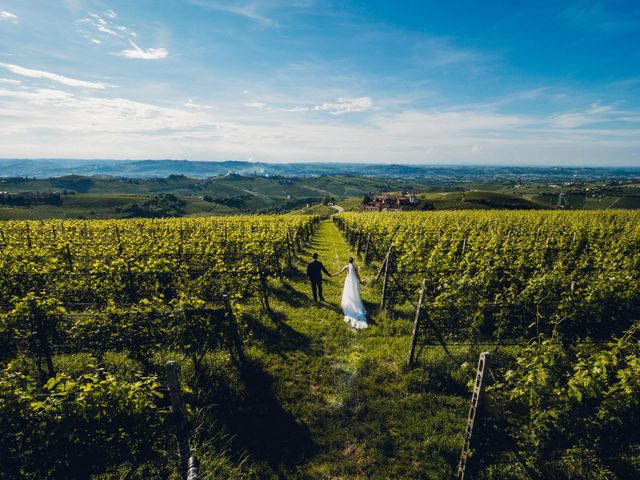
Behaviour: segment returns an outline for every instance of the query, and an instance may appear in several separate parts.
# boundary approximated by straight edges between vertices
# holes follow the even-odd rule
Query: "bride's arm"
[[[359,273],[359,269],[356,265],[355,267],[355,271],[356,277],[359,283],[363,285],[366,283],[362,281],[360,276]]]
[[[344,266],[340,271],[330,276],[333,277],[334,277],[341,274],[342,273],[348,268],[348,266]]]

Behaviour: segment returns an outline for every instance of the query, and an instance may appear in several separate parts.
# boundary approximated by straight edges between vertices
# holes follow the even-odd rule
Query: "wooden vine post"
[[[380,304],[380,308],[383,309],[386,307],[386,300],[388,285],[393,253],[393,244],[392,242],[387,252],[383,266],[384,268],[384,275],[383,279],[381,300]]]
[[[51,347],[45,329],[45,319],[42,312],[36,304],[35,298],[29,301],[29,313],[32,324],[35,328],[35,330],[38,340],[38,367],[42,383],[44,384],[48,378],[52,378],[56,375],[53,363]],[[47,368],[47,374],[44,373],[41,368],[41,359],[44,357]]]
[[[258,254],[254,254],[254,262],[256,267],[260,282],[263,302],[263,306],[266,312],[270,314],[272,312],[270,307],[269,300],[269,294],[267,281],[266,276],[262,268],[260,260]]]
[[[369,261],[369,251],[371,238],[371,234],[370,232],[367,236],[366,244],[365,245],[363,262],[367,265]]]
[[[66,247],[66,257],[68,265],[71,270],[73,270],[73,264],[72,257],[70,249],[70,246],[67,242]]]
[[[421,290],[419,296],[415,317],[413,329],[408,357],[408,364],[409,368],[413,367],[415,360],[415,352],[417,341],[419,335],[420,323],[422,319],[424,312],[422,307],[426,288],[426,279],[423,281]]]
[[[290,269],[291,268],[293,263],[292,260],[292,248],[290,238],[290,234],[288,230],[287,232],[286,238],[287,246],[287,265]]]
[[[482,352],[480,355],[476,375],[467,422],[464,433],[464,437],[462,450],[456,476],[456,480],[464,480],[470,478],[467,472],[468,463],[469,463],[474,432],[477,434],[479,414],[479,411],[482,406],[484,398],[484,391],[486,383],[486,376],[489,370],[489,362],[490,356],[489,352]]]
[[[180,472],[186,472],[190,453],[188,438],[188,428],[185,416],[185,411],[184,404],[181,397],[179,379],[179,367],[178,362],[172,360],[167,362],[166,367],[166,376],[169,396],[171,404],[171,412],[175,426],[178,451],[180,458]]]
[[[283,272],[282,267],[280,261],[280,253],[277,247],[274,243],[273,251],[274,261],[274,265],[276,269],[276,272],[280,281],[284,280],[283,279]]]
[[[359,258],[362,250],[362,239],[363,235],[362,231],[358,231],[357,237],[356,240],[356,256]]]
[[[244,352],[242,341],[240,336],[238,323],[232,309],[230,300],[227,294],[223,296],[224,307],[226,315],[231,326],[232,344],[233,342],[239,360],[241,364],[246,364],[246,358]]]

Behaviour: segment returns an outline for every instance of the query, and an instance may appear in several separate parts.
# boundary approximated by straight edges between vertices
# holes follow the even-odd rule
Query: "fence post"
[[[286,239],[287,243],[287,263],[289,268],[293,267],[292,266],[292,250],[289,231],[287,231]]]
[[[70,246],[67,242],[66,246],[66,250],[67,262],[70,269],[73,270],[73,265],[72,258],[70,250]]]
[[[370,232],[367,236],[366,244],[365,247],[363,263],[364,262],[366,266],[367,265],[369,261],[369,250],[371,237],[371,233]]]
[[[254,253],[254,262],[257,269],[261,286],[262,293],[263,299],[263,305],[267,313],[271,313],[271,309],[269,303],[269,297],[268,286],[267,281],[262,268],[258,255]]]
[[[426,288],[426,279],[424,279],[422,283],[422,287],[420,293],[416,311],[413,329],[408,357],[408,364],[409,368],[412,368],[414,364],[415,349],[419,332],[419,325],[422,317],[423,311],[422,306]]]
[[[393,251],[393,242],[389,248],[386,258],[384,269],[384,275],[382,289],[381,301],[380,306],[383,310],[386,306],[386,299],[390,270],[392,261]]]
[[[223,298],[224,303],[225,311],[229,319],[229,321],[232,325],[232,343],[233,343],[240,362],[242,364],[246,363],[246,357],[245,357],[241,338],[240,338],[238,322],[234,315],[228,295],[224,295]]]
[[[467,475],[467,464],[469,460],[473,433],[478,427],[479,410],[482,405],[486,380],[485,374],[489,369],[489,360],[490,356],[489,352],[481,352],[479,359],[469,412],[464,434],[463,446],[456,475],[456,480],[464,480],[471,477]]]
[[[280,263],[280,257],[277,246],[274,244],[273,250],[274,254],[274,264],[276,268],[276,272],[280,281],[284,280],[283,279],[283,272],[282,267]]]
[[[184,413],[184,405],[181,398],[179,381],[178,362],[172,360],[167,362],[166,367],[166,375],[167,383],[171,405],[171,410],[176,429],[176,437],[178,446],[178,450],[180,458],[180,472],[186,472],[189,456],[189,448],[187,432],[187,424]]]
[[[39,347],[39,355],[44,356],[47,368],[47,378],[55,377],[55,371],[52,359],[52,354],[48,339],[45,330],[44,319],[42,313],[36,304],[35,299],[31,299],[29,302],[30,317],[35,327],[38,339]],[[42,371],[41,376],[42,383],[47,382]],[[39,369],[41,364],[39,359],[38,361]]]

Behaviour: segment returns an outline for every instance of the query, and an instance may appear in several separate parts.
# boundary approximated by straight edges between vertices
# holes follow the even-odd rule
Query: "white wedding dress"
[[[360,296],[360,291],[358,278],[353,264],[349,264],[347,274],[344,285],[341,305],[343,309],[345,322],[349,323],[353,327],[357,329],[367,328],[367,322],[366,311]]]

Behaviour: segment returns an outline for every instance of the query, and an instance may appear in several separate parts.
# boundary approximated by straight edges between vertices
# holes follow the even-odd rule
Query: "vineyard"
[[[490,350],[494,359],[486,419],[478,446],[476,460],[483,463],[481,478],[561,478],[633,478],[640,473],[640,416],[640,346],[637,334],[640,327],[640,215],[635,212],[573,213],[466,213],[455,212],[438,214],[342,214],[333,219],[354,249],[361,253],[365,261],[381,261],[378,278],[383,277],[381,306],[390,311],[408,305],[417,308],[408,359],[410,367],[424,345],[439,344],[449,354],[450,346],[464,344]],[[513,462],[504,461],[504,453],[511,455]],[[516,468],[499,466],[514,463]]]
[[[239,324],[244,303],[258,302],[264,310],[269,310],[268,279],[279,275],[310,236],[317,223],[312,217],[274,216],[196,220],[8,222],[1,229],[0,330],[0,407],[2,478],[82,478],[110,471],[167,477],[175,469],[161,458],[171,449],[174,418],[170,414],[163,364],[172,355],[190,361],[196,379],[203,377],[203,360],[213,352],[223,350],[232,364],[240,367],[245,360]]]
[[[191,455],[201,460],[200,479],[279,478],[488,478],[637,478],[640,474],[640,213],[612,212],[496,212],[342,213],[323,223],[313,216],[277,215],[196,219],[10,222],[0,225],[0,429],[0,479],[93,478],[97,479],[184,478]],[[354,334],[342,320],[339,302],[342,280],[326,280],[327,305],[312,303],[303,264],[316,251],[331,272],[339,271],[350,255],[358,256],[367,284],[362,295],[371,319],[369,329]],[[486,363],[474,429],[464,430],[479,353]],[[462,447],[467,470],[460,474]]]

